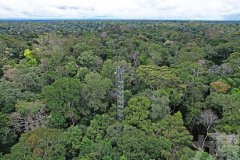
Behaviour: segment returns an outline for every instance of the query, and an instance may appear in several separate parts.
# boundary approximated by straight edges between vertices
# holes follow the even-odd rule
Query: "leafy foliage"
[[[225,138],[231,135],[239,136],[240,132],[240,87],[240,54],[239,24],[234,22],[189,22],[128,21],[81,21],[21,22],[13,23],[2,21],[0,27],[0,159],[8,160],[15,159],[38,160],[42,159],[97,160],[145,160],[161,159],[165,160],[216,159],[221,155],[236,159],[240,156],[236,152],[240,143],[227,143]],[[117,83],[115,71],[119,65],[125,69],[124,77],[124,117],[121,121],[117,120]],[[194,144],[200,134],[205,136],[205,142],[212,141],[216,142],[216,153],[207,153],[207,143]],[[220,132],[220,139],[210,136]],[[211,118],[218,121],[216,123],[208,123]]]
[[[61,141],[62,137],[62,133],[60,130],[54,129],[38,129],[34,131],[32,131],[27,133],[22,135],[22,136],[17,144],[13,146],[11,150],[12,154],[8,155],[6,155],[6,159],[16,159],[16,157],[19,159],[27,159],[25,160],[32,159],[64,159],[66,152],[65,148]]]

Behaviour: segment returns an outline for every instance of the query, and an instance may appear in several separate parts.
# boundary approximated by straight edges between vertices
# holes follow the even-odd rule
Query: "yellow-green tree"
[[[31,51],[29,50],[31,49],[27,49],[24,51],[24,55],[27,59],[27,65],[32,66],[37,66],[38,64],[37,59],[36,61],[36,57],[35,59]]]

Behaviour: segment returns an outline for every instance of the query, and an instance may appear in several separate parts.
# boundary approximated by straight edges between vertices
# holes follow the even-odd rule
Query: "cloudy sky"
[[[56,18],[87,19],[91,18],[98,19],[168,19],[173,20],[177,19],[184,20],[240,20],[240,0],[0,0],[0,19],[11,18],[35,18],[39,19],[52,18]]]

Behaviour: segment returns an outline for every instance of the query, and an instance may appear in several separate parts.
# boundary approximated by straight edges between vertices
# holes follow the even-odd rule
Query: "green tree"
[[[172,145],[170,146],[172,147],[170,159],[174,159],[177,157],[178,153],[179,152],[180,152],[182,148],[187,147],[191,147],[192,141],[192,137],[188,131],[184,126],[184,125],[181,113],[179,112],[178,111],[175,115],[171,116],[170,115],[165,117],[165,118],[160,121],[156,123],[152,126],[152,130],[156,133],[157,136],[162,136],[166,138],[170,141]]]
[[[106,137],[111,143],[114,147],[113,147],[112,151],[115,155],[111,155],[116,159],[119,159],[122,154],[129,159],[135,160],[140,159],[163,159],[167,158],[170,154],[169,150],[170,152],[171,145],[168,140],[163,137],[157,137],[149,135],[148,135],[143,131],[136,128],[132,126],[126,125],[120,123],[116,123],[111,126],[109,126],[106,132]]]
[[[106,101],[108,93],[109,90],[112,84],[110,79],[102,77],[99,73],[89,72],[91,73],[87,74],[84,80],[86,82],[83,84],[82,93],[83,97],[87,105],[87,110],[99,111],[101,112],[106,111],[107,104]]]
[[[164,65],[168,65],[172,59],[170,52],[169,54],[169,49],[162,46],[158,44],[152,43],[147,43],[146,45],[147,51],[146,51],[150,56],[151,57],[150,61],[152,61],[155,65],[159,66]],[[142,58],[143,58],[143,56],[139,57]]]
[[[240,71],[240,52],[233,52],[235,53],[231,53],[228,59],[224,60],[229,63],[232,68],[234,72],[239,73]]]
[[[216,111],[222,115],[227,115],[232,113],[238,110],[237,108],[238,108],[240,101],[233,96],[228,94],[220,94],[213,92],[207,97],[205,102],[207,107]]]
[[[9,147],[15,142],[16,138],[15,132],[12,128],[13,125],[10,118],[8,117],[10,116],[1,112],[0,113],[0,148],[1,152],[4,152],[2,153],[9,151],[10,148]]]
[[[80,66],[89,68],[94,70],[95,69],[99,69],[101,67],[102,63],[102,59],[99,57],[95,55],[94,54],[92,51],[83,51],[85,52],[81,52],[77,60],[77,62]]]
[[[76,76],[75,74],[75,78],[80,79],[80,81],[84,81],[85,78],[87,74],[89,74],[91,71],[86,67],[80,67],[78,70]]]
[[[20,89],[24,91],[39,92],[41,91],[44,83],[42,82],[44,82],[41,78],[41,70],[40,72],[39,68],[34,67],[28,68],[24,66],[24,67],[19,66],[16,71],[16,75],[14,79],[15,83],[19,84]]]
[[[124,108],[124,115],[125,117],[124,122],[128,124],[139,128],[143,128],[150,115],[151,103],[151,102],[148,98],[144,97],[134,97],[130,99],[128,103],[128,106]]]
[[[1,82],[0,83],[0,91],[1,89],[0,96],[0,111],[4,113],[7,113],[13,111],[15,105],[18,99],[22,97],[21,91],[17,86],[16,84],[11,82],[5,81]]]
[[[170,108],[169,103],[170,105],[170,100],[168,96],[162,96],[160,92],[159,91],[155,91],[153,94],[153,96],[151,98],[152,102],[151,107],[151,118],[154,120],[159,120],[170,114]]]
[[[53,83],[52,85],[48,86],[43,89],[43,95],[47,103],[47,108],[51,111],[50,116],[50,124],[54,126],[58,127],[66,125],[66,123],[64,124],[65,120],[69,119],[73,126],[78,119],[79,118],[77,113],[78,113],[79,106],[80,98],[81,100],[80,93],[82,86],[81,88],[81,83],[79,80],[72,78],[61,78]],[[62,123],[57,123],[58,121]]]
[[[107,139],[104,138],[106,133],[106,130],[108,127],[116,122],[116,119],[113,118],[116,116],[105,114],[101,115],[96,115],[93,120],[91,120],[90,124],[85,133],[83,138],[82,139],[80,147],[81,154],[79,156],[80,158],[95,159],[100,159],[106,156],[111,156],[109,155],[113,152],[112,147],[112,146]]]
[[[192,62],[198,62],[199,60],[203,60],[205,55],[204,52],[204,50],[195,43],[194,42],[192,43],[187,44],[187,46],[181,49],[178,54],[177,57],[177,63],[180,64],[180,63],[189,61]]]
[[[203,151],[197,151],[194,156],[193,159],[196,160],[194,159],[199,160],[216,160],[216,158],[207,153]]]
[[[15,160],[28,160],[33,159],[40,160],[40,159],[44,160],[53,159],[64,160],[65,158],[66,150],[64,145],[62,142],[62,131],[56,129],[42,128],[29,132],[28,132],[22,135],[18,143],[11,148],[11,153],[5,156],[4,159]]]
[[[63,134],[64,143],[66,150],[66,155],[67,159],[71,159],[75,157],[78,157],[82,147],[82,141],[85,131],[86,127],[82,126],[70,126]]]
[[[226,43],[221,43],[215,48],[216,52],[215,53],[217,54],[212,55],[212,56],[211,60],[216,63],[219,64],[223,63],[221,62],[223,61],[229,57],[229,55],[235,51],[235,46],[236,46],[238,45],[234,42],[228,42]]]
[[[71,76],[75,76],[78,70],[78,66],[75,61],[71,61],[69,62],[64,66],[64,70],[65,74]]]
[[[138,77],[142,80],[144,84],[148,86],[152,89],[157,89],[167,87],[177,87],[181,85],[181,82],[179,78],[172,72],[171,68],[164,66],[160,67],[152,65],[148,65],[142,66],[144,65],[140,66],[139,66],[136,71]]]
[[[240,89],[238,88],[233,88],[231,91],[231,95],[232,95],[237,98],[240,98]]]

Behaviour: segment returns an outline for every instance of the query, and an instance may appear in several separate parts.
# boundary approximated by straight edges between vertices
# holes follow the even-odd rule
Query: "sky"
[[[20,19],[24,18],[37,19],[50,19],[54,18],[61,19],[148,19],[171,20],[240,20],[240,0],[0,0],[0,19],[10,19],[14,18]]]

